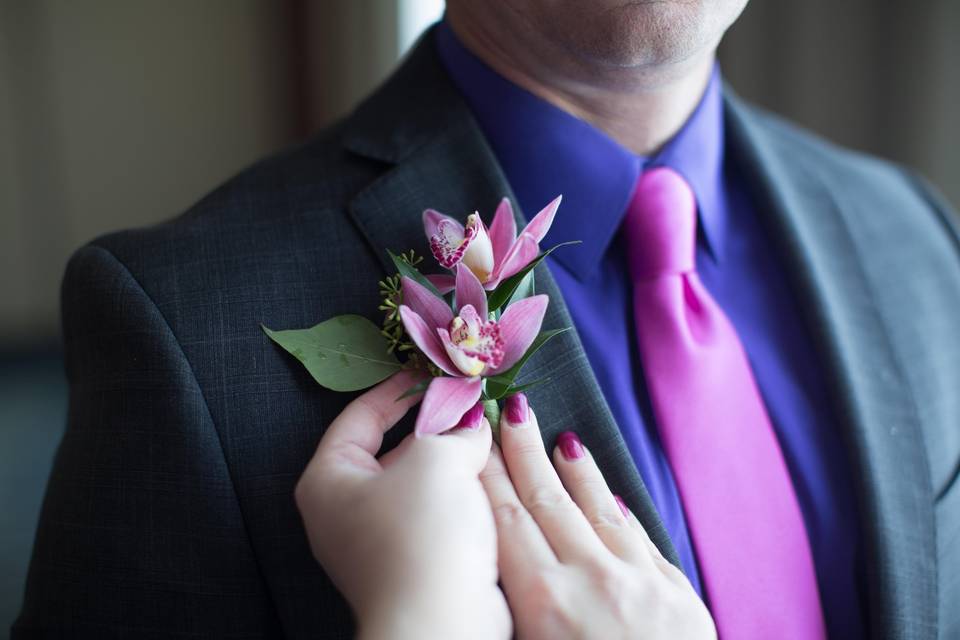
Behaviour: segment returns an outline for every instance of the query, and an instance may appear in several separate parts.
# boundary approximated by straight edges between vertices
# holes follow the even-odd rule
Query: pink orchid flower
[[[523,356],[539,332],[548,303],[548,295],[538,295],[516,301],[507,307],[497,322],[489,318],[485,289],[471,270],[460,264],[456,268],[455,286],[458,311],[456,316],[446,302],[417,282],[407,277],[402,278],[402,304],[399,310],[405,330],[420,350],[447,375],[433,378],[427,388],[415,426],[416,435],[441,433],[455,426],[466,411],[475,406],[481,396],[483,376],[492,376],[507,371]]]
[[[549,230],[562,197],[558,196],[535,216],[518,236],[514,214],[509,200],[505,197],[498,206],[492,223],[488,230],[477,212],[468,216],[465,227],[452,218],[432,209],[424,210],[423,222],[433,255],[441,266],[452,270],[460,263],[469,268],[487,290],[492,290],[503,280],[517,273],[530,263],[539,253],[539,243]],[[455,276],[443,274],[427,276],[431,282],[442,293],[446,293],[455,287]]]

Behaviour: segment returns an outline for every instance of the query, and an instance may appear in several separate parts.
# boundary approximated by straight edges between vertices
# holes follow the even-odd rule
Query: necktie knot
[[[628,247],[627,252],[633,280],[644,280],[667,274],[676,274],[694,271],[696,224],[696,201],[691,188],[680,174],[667,167],[656,167],[642,173],[638,180],[629,204],[624,226]]]

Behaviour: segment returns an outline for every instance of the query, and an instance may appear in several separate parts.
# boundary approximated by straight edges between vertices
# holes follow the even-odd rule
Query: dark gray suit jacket
[[[324,430],[350,398],[318,388],[301,366],[265,337],[258,323],[277,328],[305,327],[338,314],[359,313],[378,318],[376,281],[388,271],[385,249],[427,251],[419,216],[423,209],[491,211],[510,190],[476,123],[437,60],[430,38],[420,44],[398,72],[350,117],[304,145],[252,166],[169,223],[107,235],[78,250],[68,265],[62,292],[67,372],[70,384],[69,423],[51,476],[36,540],[24,604],[12,637],[250,637],[347,638],[353,630],[348,609],[310,554],[292,496],[294,485]],[[960,243],[950,212],[925,185],[899,167],[837,148],[741,103],[726,91],[727,159],[747,175],[757,207],[793,278],[843,430],[862,520],[870,636],[880,638],[960,638]],[[562,428],[577,427],[614,489],[625,498],[668,558],[676,556],[596,383],[576,334],[570,333],[545,347],[527,367],[531,379],[548,369],[554,382],[530,392],[549,443]],[[553,298],[546,326],[569,326],[571,320],[548,270],[539,268],[537,286]],[[410,414],[390,442],[410,429]]]

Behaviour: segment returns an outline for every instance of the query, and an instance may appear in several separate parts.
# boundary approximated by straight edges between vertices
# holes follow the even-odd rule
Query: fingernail
[[[614,496],[615,500],[620,508],[620,509],[625,517],[629,517],[630,512],[628,508],[623,500],[620,496],[615,494]]]
[[[510,425],[516,427],[525,425],[529,416],[529,410],[527,398],[523,393],[517,393],[507,398],[505,405],[505,411],[507,419]]]
[[[474,430],[480,427],[482,417],[484,416],[483,407],[482,403],[477,403],[462,416],[460,420],[454,428],[458,428]]]
[[[584,450],[581,442],[577,435],[571,431],[567,431],[560,434],[558,437],[557,443],[563,456],[568,461],[578,460],[584,456]]]

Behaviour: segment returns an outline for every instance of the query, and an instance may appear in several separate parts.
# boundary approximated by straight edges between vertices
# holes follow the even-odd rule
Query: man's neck
[[[447,11],[447,21],[459,39],[471,52],[504,77],[537,96],[600,129],[624,147],[639,155],[652,155],[679,131],[697,106],[708,83],[714,60],[714,52],[668,66],[636,68],[606,68],[571,62],[556,64],[565,58],[561,52],[551,51],[546,43],[534,44],[522,51],[514,51],[503,42],[521,42],[507,34],[493,34],[477,21],[459,20],[457,14]]]

